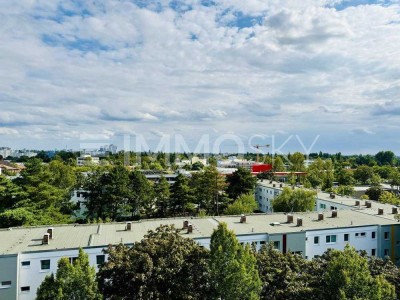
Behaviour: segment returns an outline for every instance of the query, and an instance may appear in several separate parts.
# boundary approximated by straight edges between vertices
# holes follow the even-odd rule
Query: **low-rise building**
[[[275,248],[285,253],[290,252],[296,253],[308,259],[321,255],[329,248],[342,250],[347,243],[359,250],[365,250],[369,255],[382,257],[388,256],[397,263],[400,256],[400,224],[394,218],[393,211],[381,213],[372,207],[366,209],[354,209],[288,214],[257,214],[246,216],[228,216],[184,219],[180,218],[143,220],[125,223],[92,224],[82,225],[75,224],[67,225],[58,225],[50,228],[45,226],[4,229],[0,230],[0,299],[34,299],[37,289],[46,276],[56,271],[58,260],[62,257],[70,257],[71,263],[78,254],[79,246],[89,255],[90,264],[96,267],[108,258],[103,251],[108,245],[122,243],[130,245],[143,239],[148,230],[153,230],[162,225],[173,225],[180,229],[180,235],[196,240],[200,245],[209,248],[211,235],[220,222],[225,222],[230,229],[234,231],[240,243],[249,243],[258,248],[269,242],[273,243]]]

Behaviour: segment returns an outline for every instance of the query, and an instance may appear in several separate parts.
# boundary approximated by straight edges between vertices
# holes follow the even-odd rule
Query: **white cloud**
[[[335,135],[345,135],[352,131],[366,134],[371,122],[385,122],[394,129],[398,124],[395,117],[386,118],[397,110],[400,64],[398,49],[400,42],[400,7],[398,3],[352,6],[350,1],[344,10],[334,9],[335,0],[288,0],[279,2],[267,0],[235,1],[219,0],[216,5],[204,6],[197,1],[187,0],[181,11],[167,8],[169,1],[152,1],[151,7],[140,7],[131,1],[84,2],[81,6],[68,1],[21,1],[0,7],[0,105],[0,125],[18,132],[22,142],[24,137],[37,140],[29,144],[57,147],[59,139],[78,139],[83,136],[89,139],[111,139],[133,132],[171,134],[178,129],[179,133],[193,138],[204,133],[233,132],[245,136],[261,132],[268,134],[275,132],[314,134],[317,129],[322,131],[319,143],[330,145],[329,140]],[[377,143],[387,143],[386,137],[376,129]],[[361,144],[359,140],[353,145],[347,144],[342,147],[355,150]],[[3,139],[12,146],[13,140]]]

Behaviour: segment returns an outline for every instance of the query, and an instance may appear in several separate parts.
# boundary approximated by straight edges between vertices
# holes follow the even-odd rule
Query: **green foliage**
[[[314,191],[302,189],[293,189],[285,187],[280,195],[275,198],[273,202],[273,208],[275,212],[297,212],[312,211],[314,208],[316,200],[316,194]]]
[[[354,187],[352,186],[344,185],[340,185],[340,186],[334,189],[334,192],[339,195],[350,196],[354,194]]]
[[[194,200],[198,205],[199,209],[205,209],[208,213],[212,214],[216,214],[216,200],[218,195],[222,194],[225,187],[225,181],[223,177],[219,175],[216,168],[211,166],[205,168],[203,172],[199,172],[192,175],[191,183],[190,184],[192,189],[194,193]],[[221,196],[219,200],[221,200]]]
[[[98,279],[102,293],[106,299],[211,299],[215,299],[215,294],[212,285],[208,263],[209,252],[200,246],[192,239],[185,238],[172,226],[163,225],[154,231],[149,231],[145,238],[130,248],[123,245],[109,246],[107,251],[109,255],[108,260],[101,268],[98,274]]]
[[[189,186],[189,181],[184,175],[180,174],[176,178],[176,180],[171,188],[171,193],[170,210],[173,215],[180,215],[185,213],[187,206],[186,206],[189,202],[193,202],[193,196],[192,191]]]
[[[343,251],[336,250],[332,250],[330,254],[331,259],[328,262],[324,276],[325,289],[324,299],[340,300],[343,299],[366,299],[386,300],[395,299],[395,292],[394,287],[390,284],[381,276],[373,277],[369,271],[368,260],[357,253],[355,249],[347,245]]]
[[[278,156],[273,159],[273,169],[271,169],[275,172],[281,172],[285,171],[285,167],[281,157],[279,156]]]
[[[368,189],[367,189],[365,193],[369,198],[369,199],[374,200],[379,200],[380,196],[382,193],[382,189],[379,187],[372,187]]]
[[[269,245],[264,245],[256,255],[258,271],[263,284],[261,299],[276,300],[281,300],[320,299],[316,290],[318,286],[318,278],[315,274],[314,266],[314,262],[310,262],[298,255],[289,253],[285,254],[275,249],[272,243],[267,244]]]
[[[305,169],[304,162],[305,158],[304,154],[303,154],[299,152],[295,152],[294,154],[290,155],[289,159],[290,163],[290,170],[294,172],[298,172],[306,170]]]
[[[225,213],[225,214],[229,215],[248,214],[254,212],[258,207],[257,203],[255,199],[254,194],[250,193],[246,194],[243,194],[238,197],[236,201],[235,201],[226,208]]]
[[[383,165],[394,165],[396,162],[396,158],[395,154],[391,151],[380,151],[375,155],[375,159],[378,164],[378,165],[382,166]]]
[[[354,177],[355,179],[363,184],[367,184],[367,183],[372,177],[374,173],[372,168],[366,165],[361,165],[356,169],[354,173]]]
[[[155,184],[154,189],[155,201],[156,211],[156,215],[159,217],[165,217],[167,214],[170,196],[170,187],[168,182],[164,176],[161,176],[159,181]]]
[[[259,294],[261,290],[261,283],[256,266],[256,259],[254,255],[251,251],[249,244],[243,248],[239,243],[233,231],[227,229],[226,223],[220,223],[217,230],[214,231],[211,237],[211,254],[210,265],[212,281],[214,283],[217,294],[221,299],[259,299]]]
[[[379,197],[379,202],[391,204],[395,205],[399,205],[400,203],[400,199],[395,195],[391,192],[385,191],[383,191]]]
[[[360,199],[363,200],[369,200],[369,196],[365,194],[363,195],[361,195]]]
[[[15,209],[11,209],[4,212],[0,214],[0,227],[4,228],[5,227],[15,227],[25,225],[34,225],[36,222],[36,215],[24,208],[17,208]]]
[[[141,208],[144,214],[150,215],[153,213],[154,203],[154,191],[152,186],[147,179],[144,174],[138,171],[134,171],[129,174],[129,181],[130,181],[128,189],[129,189],[129,197],[128,202],[129,208],[132,216],[140,214],[140,210]]]
[[[232,174],[227,177],[227,181],[228,185],[226,190],[228,195],[231,199],[236,199],[239,195],[244,194],[251,192],[254,192],[255,186],[257,179],[251,175],[250,171],[249,171],[243,168],[237,168],[239,169]]]
[[[79,249],[79,254],[77,259],[71,264],[68,257],[64,257],[59,260],[56,276],[53,275],[47,276],[40,286],[37,291],[37,300],[47,300],[51,299],[64,300],[76,299],[77,300],[99,300],[103,298],[99,292],[96,280],[95,269],[89,265],[88,255],[81,249]]]

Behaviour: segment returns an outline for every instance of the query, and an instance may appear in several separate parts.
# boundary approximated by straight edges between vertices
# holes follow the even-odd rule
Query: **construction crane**
[[[257,149],[257,150],[261,148],[268,148],[271,146],[268,144],[264,145],[260,145],[259,144],[251,146]],[[258,163],[259,161],[259,153],[258,150],[256,154],[257,154],[256,162]]]

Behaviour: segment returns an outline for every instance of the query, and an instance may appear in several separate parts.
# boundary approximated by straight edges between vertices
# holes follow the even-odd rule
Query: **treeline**
[[[190,178],[179,173],[171,186],[163,175],[155,184],[147,179],[141,171],[129,171],[123,166],[115,166],[107,171],[99,170],[88,174],[83,183],[83,190],[85,190],[85,204],[88,210],[87,219],[103,219],[120,220],[127,217],[132,218],[144,217],[148,218],[193,215],[215,215],[227,212],[236,214],[253,212],[257,207],[254,197],[254,189],[256,180],[249,171],[242,169],[238,170],[228,177],[221,176],[215,167],[211,166],[206,167],[200,172],[192,173]]]
[[[391,300],[398,299],[400,295],[399,269],[389,260],[366,256],[364,252],[359,252],[347,245],[343,251],[329,250],[320,257],[309,261],[296,254],[282,253],[274,248],[272,244],[263,245],[259,251],[249,245],[241,245],[232,231],[228,230],[226,224],[221,223],[211,236],[210,250],[203,248],[193,240],[184,237],[172,226],[162,226],[148,233],[143,240],[129,247],[123,245],[109,246],[107,250],[108,260],[100,266],[99,272],[95,275],[94,269],[89,266],[87,255],[80,251],[79,258],[71,265],[66,258],[61,259],[57,273],[46,278],[37,292],[37,299],[81,299],[242,299],[301,300],[305,299],[316,300],[324,299],[331,300],[349,299],[358,300]]]
[[[194,173],[189,178],[181,174],[177,176],[174,184],[170,185],[163,175],[157,183],[150,182],[141,171],[136,170],[132,171],[121,165],[102,167],[91,167],[88,172],[85,168],[71,166],[60,159],[45,163],[36,157],[27,161],[25,165],[26,169],[17,178],[11,179],[0,175],[0,227],[6,227],[77,222],[108,221],[146,217],[147,218],[205,214],[209,215],[222,214],[226,211],[231,214],[252,213],[257,207],[253,194],[256,180],[248,171],[241,169],[226,178],[218,174],[216,168],[212,166],[206,167],[200,172]],[[80,205],[86,205],[87,211],[83,219],[77,220],[74,216],[74,211],[78,209],[79,203],[75,204],[70,201],[72,193],[76,189],[84,189],[86,201]]]

